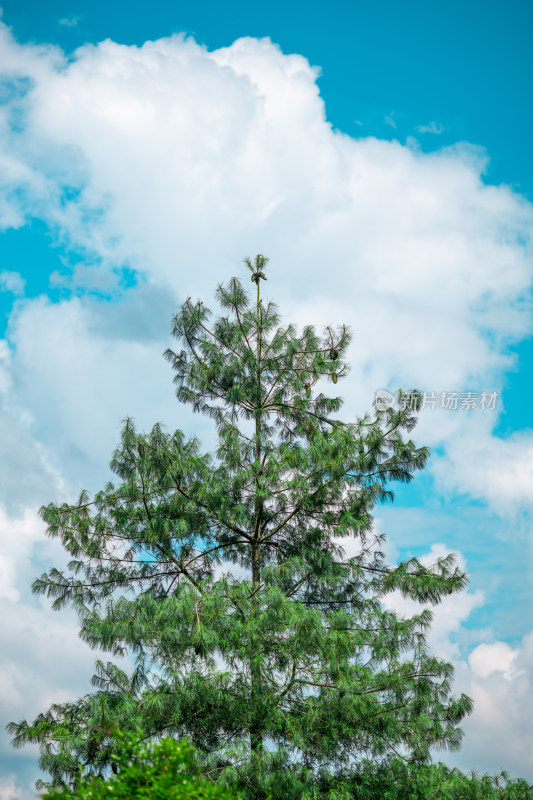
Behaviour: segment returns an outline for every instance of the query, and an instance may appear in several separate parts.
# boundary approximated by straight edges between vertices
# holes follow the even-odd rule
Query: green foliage
[[[270,773],[276,776],[276,786],[272,780],[270,796],[286,799],[291,797],[310,798],[317,800],[533,800],[533,787],[521,779],[512,780],[504,773],[497,777],[466,775],[441,763],[429,765],[409,765],[399,758],[380,763],[362,762],[356,771],[333,775],[325,773],[315,776],[311,783],[302,769],[298,780],[294,771],[289,771],[288,781],[281,770]],[[241,794],[235,788],[229,789],[202,776],[194,750],[189,742],[166,737],[156,743],[147,743],[118,733],[115,751],[110,758],[114,774],[108,779],[79,777],[75,790],[52,788],[43,795],[43,800],[178,800],[239,800]]]
[[[52,788],[43,796],[43,800],[108,800],[113,797],[117,800],[238,800],[239,795],[229,791],[198,774],[198,766],[194,757],[193,748],[185,741],[180,742],[167,737],[156,743],[140,743],[131,738],[118,736],[118,751],[110,756],[114,775],[107,780],[99,778],[80,779],[74,790]]]
[[[337,800],[401,800],[533,800],[533,787],[521,779],[512,780],[504,773],[496,777],[480,776],[473,773],[466,775],[457,769],[453,769],[441,763],[432,765],[408,765],[399,758],[383,764],[364,763],[355,775],[349,775],[345,782],[338,775],[333,782],[334,788],[322,796]]]
[[[49,535],[60,540],[72,559],[67,570],[52,569],[34,582],[34,592],[52,597],[57,610],[69,604],[78,610],[82,638],[96,649],[136,659],[130,674],[110,662],[97,661],[93,692],[74,703],[56,704],[32,722],[10,723],[15,746],[34,741],[41,746],[40,763],[54,786],[73,786],[81,764],[89,775],[107,778],[117,742],[113,730],[142,730],[145,737],[189,737],[208,771],[223,785],[244,787],[247,798],[315,798],[318,776],[343,774],[366,757],[378,763],[400,752],[412,763],[427,763],[431,747],[458,748],[462,737],[458,724],[472,707],[469,697],[451,697],[452,666],[429,653],[425,640],[432,613],[426,608],[409,620],[384,609],[381,598],[395,590],[426,605],[464,588],[467,579],[449,555],[426,567],[414,558],[397,565],[387,564],[382,550],[384,537],[373,529],[373,506],[392,500],[391,481],[410,481],[429,455],[407,436],[417,422],[412,409],[379,411],[348,422],[338,418],[342,400],[325,392],[347,373],[346,353],[351,339],[346,327],[328,328],[320,335],[309,325],[299,334],[292,325],[281,326],[276,306],[260,299],[267,261],[260,255],[249,266],[255,297],[250,299],[237,278],[216,292],[223,313],[217,318],[201,303],[186,302],[173,320],[173,333],[182,348],[165,353],[174,371],[178,399],[213,419],[219,439],[215,454],[202,454],[198,440],[179,431],[171,434],[158,425],[144,435],[127,419],[111,466],[118,480],[92,497],[83,492],[76,503],[42,508]]]

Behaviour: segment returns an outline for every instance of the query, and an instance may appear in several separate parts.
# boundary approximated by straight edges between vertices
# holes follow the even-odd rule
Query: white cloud
[[[18,272],[3,270],[0,273],[0,291],[7,291],[17,296],[24,295],[25,281]]]
[[[3,727],[8,721],[32,720],[52,704],[74,700],[89,691],[95,656],[77,637],[78,626],[74,615],[63,612],[59,615],[53,612],[45,605],[39,607],[28,599],[16,603],[5,599],[0,601],[2,649],[0,656],[0,701],[3,723],[0,732],[0,760],[3,772],[12,772],[17,775],[17,784],[24,783],[24,790],[17,794],[18,800],[28,800],[36,795],[29,789],[42,774],[36,764],[37,747],[25,747],[22,751],[13,749],[10,744],[10,737]]]
[[[20,597],[17,581],[16,569],[17,563],[25,562],[29,559],[33,545],[37,540],[42,539],[42,526],[35,512],[27,510],[22,518],[16,519],[9,518],[0,506],[0,600],[5,599],[16,602]]]
[[[0,800],[20,800],[20,786],[16,779],[16,775],[10,775],[6,777],[0,778]],[[35,796],[34,792],[32,796]]]
[[[34,507],[54,497],[58,497],[64,485],[62,478],[51,462],[48,454],[39,441],[33,437],[31,427],[31,418],[27,412],[11,408],[6,409],[7,403],[0,398],[0,440],[2,444],[0,450],[0,501],[10,513],[18,514],[29,506]]]
[[[15,353],[10,373],[14,386],[9,396],[23,403],[38,389],[38,409],[31,407],[32,414],[25,431],[37,439],[40,470],[45,462],[50,478],[55,477],[56,487],[52,492],[49,479],[38,495],[38,502],[48,501],[64,492],[77,493],[81,487],[99,488],[116,445],[124,417],[133,417],[140,429],[148,430],[158,420],[170,421],[174,428],[180,425],[205,429],[207,422],[192,416],[192,412],[179,406],[174,395],[171,370],[161,355],[165,348],[173,303],[169,292],[148,285],[129,293],[124,302],[102,303],[74,298],[56,305],[39,298],[28,302],[11,326],[10,341]],[[10,449],[5,455],[13,465],[18,458],[16,476],[21,474],[26,453]],[[10,429],[21,438],[24,434],[23,425]],[[61,482],[60,477],[65,475],[66,487]],[[43,496],[45,487],[51,497]]]
[[[444,126],[440,123],[434,122],[436,121],[432,121],[425,125],[420,125],[416,126],[416,130],[420,133],[441,134],[444,130]]]
[[[76,27],[79,23],[81,18],[78,16],[74,16],[72,17],[66,17],[59,20],[59,25],[66,27]]]
[[[469,659],[470,668],[464,663],[460,664],[457,673],[457,682],[461,690],[466,692],[474,699],[474,712],[462,725],[465,732],[465,743],[463,751],[451,757],[452,761],[463,769],[476,769],[494,774],[505,769],[515,776],[533,781],[533,771],[531,763],[531,753],[533,746],[533,730],[531,724],[533,713],[533,633],[527,633],[519,644],[512,648],[505,642],[481,643],[472,653]]]
[[[504,439],[491,435],[491,428],[495,421],[493,413],[472,412],[469,416],[458,414],[456,433],[448,439],[446,455],[434,459],[432,469],[441,486],[451,491],[467,492],[473,497],[487,501],[492,508],[500,514],[512,517],[519,511],[531,507],[533,496],[531,488],[533,484],[533,433],[528,429],[515,433]]]
[[[28,186],[26,194],[3,193],[7,210],[19,220],[24,211],[45,218],[63,240],[92,252],[88,265],[80,264],[67,287],[105,286],[110,268],[126,263],[144,271],[152,287],[169,298],[164,314],[187,294],[206,296],[219,278],[236,273],[242,254],[263,250],[272,256],[270,286],[288,313],[302,322],[345,320],[354,327],[353,372],[344,394],[351,399],[348,414],[367,410],[376,387],[417,386],[431,390],[476,388],[481,380],[497,389],[510,362],[504,346],[526,335],[532,327],[528,307],[522,301],[531,284],[530,231],[533,218],[532,207],[506,187],[486,187],[481,180],[486,158],[480,150],[464,144],[427,155],[399,144],[370,138],[354,140],[330,129],[316,85],[317,72],[300,55],[286,56],[267,40],[244,39],[212,53],[181,36],[129,48],[109,42],[81,48],[68,63],[57,49],[16,45],[5,27],[1,29],[3,69],[22,90],[15,91],[4,115],[4,153],[17,167],[8,186]],[[130,403],[138,376],[158,354],[130,336],[119,348],[108,343],[110,313],[102,331],[94,328],[95,305],[66,301],[45,307],[34,300],[17,309],[10,330],[18,405],[30,409],[35,437],[42,442],[78,407],[86,409],[95,431],[104,413],[103,399],[113,404],[104,419],[118,419],[130,410],[143,415],[142,401]],[[435,446],[480,448],[492,444],[490,424],[475,431],[449,414],[423,419],[418,438]],[[111,446],[104,435],[91,438],[92,457],[106,460]],[[83,432],[67,422],[76,471]],[[169,392],[167,370],[154,367],[162,383],[152,385],[155,394]],[[23,131],[9,127],[9,109],[16,109],[27,124]],[[479,494],[476,478],[466,469],[464,488]],[[109,369],[97,369],[103,350],[110,356]],[[138,324],[156,312],[139,308]],[[36,339],[40,357],[30,355]],[[64,203],[65,186],[73,199]]]
[[[30,583],[35,576],[52,562],[60,566],[66,561],[57,543],[45,541],[44,526],[35,512],[27,510],[22,516],[10,516],[0,505],[0,641],[0,706],[2,710],[2,726],[0,730],[0,758],[4,773],[12,773],[18,778],[4,777],[0,782],[0,798],[8,798],[12,795],[20,800],[29,800],[36,796],[31,787],[39,775],[35,760],[35,747],[26,748],[22,751],[14,751],[9,744],[9,737],[3,726],[11,720],[32,719],[52,703],[75,698],[88,690],[94,655],[79,639],[77,634],[78,626],[75,615],[71,612],[53,613],[47,601],[38,602],[30,596]]]
[[[494,672],[502,673],[504,679],[511,680],[514,674],[514,664],[517,654],[506,642],[495,642],[491,644],[481,644],[475,648],[469,656],[468,661],[473,672],[476,677],[486,678]]]

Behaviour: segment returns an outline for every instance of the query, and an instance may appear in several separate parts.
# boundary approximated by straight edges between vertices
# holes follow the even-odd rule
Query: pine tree
[[[78,775],[107,775],[116,730],[142,730],[146,738],[187,736],[203,756],[210,776],[227,785],[244,787],[249,798],[310,798],[365,757],[380,761],[394,753],[416,764],[429,761],[431,747],[458,748],[462,734],[457,724],[472,709],[469,697],[450,697],[451,665],[429,654],[425,640],[432,613],[426,608],[408,620],[385,609],[381,599],[394,589],[427,605],[465,587],[466,578],[449,555],[427,568],[414,558],[393,566],[384,561],[383,536],[373,530],[373,506],[393,499],[390,481],[408,481],[427,461],[428,451],[406,438],[417,420],[411,403],[344,423],[337,417],[342,401],[323,392],[347,373],[348,328],[327,328],[321,336],[309,325],[299,335],[294,326],[281,326],[276,306],[260,297],[267,261],[262,255],[245,260],[254,285],[251,299],[236,277],[216,291],[222,314],[217,318],[200,302],[187,301],[173,320],[172,332],[182,349],[165,352],[174,372],[178,400],[215,421],[218,445],[215,455],[203,454],[198,441],[178,431],[170,435],[158,424],[147,434],[139,433],[128,418],[110,466],[119,480],[91,497],[84,491],[74,505],[49,505],[41,511],[51,537],[58,537],[72,558],[67,571],[52,569],[34,582],[34,592],[54,598],[54,608],[73,605],[79,613],[82,639],[98,650],[135,659],[130,672],[98,660],[93,691],[77,702],[54,705],[32,723],[10,723],[15,745],[39,742],[42,768],[51,774],[51,785],[71,785]],[[346,556],[341,541],[351,541],[355,556]]]

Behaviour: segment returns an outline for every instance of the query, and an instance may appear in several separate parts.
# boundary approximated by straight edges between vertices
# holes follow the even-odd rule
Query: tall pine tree
[[[187,301],[173,320],[173,333],[182,348],[165,354],[174,369],[178,400],[213,418],[219,438],[215,455],[203,454],[196,438],[166,433],[159,424],[143,435],[127,420],[111,466],[118,480],[92,497],[83,492],[75,505],[50,505],[41,511],[51,537],[59,537],[72,559],[66,571],[52,569],[34,582],[34,592],[54,598],[54,608],[74,605],[80,617],[81,637],[95,649],[135,659],[131,671],[98,660],[93,692],[76,702],[56,705],[33,721],[10,725],[15,744],[39,742],[42,768],[50,773],[52,785],[73,784],[78,774],[107,774],[116,730],[141,730],[144,737],[187,736],[204,756],[211,778],[246,789],[248,798],[311,798],[364,757],[380,760],[394,753],[415,762],[427,762],[432,747],[458,748],[462,736],[457,724],[471,709],[470,699],[450,697],[451,665],[429,654],[425,639],[432,615],[426,608],[409,620],[383,608],[382,598],[394,589],[427,605],[465,587],[466,578],[449,555],[427,568],[414,558],[393,567],[384,561],[382,536],[373,531],[372,507],[391,498],[390,481],[409,481],[429,455],[406,437],[416,422],[413,409],[380,411],[348,423],[337,417],[342,401],[322,391],[347,373],[345,355],[350,339],[347,327],[327,328],[321,336],[309,325],[299,334],[293,326],[281,327],[276,306],[261,299],[267,258],[245,261],[251,273],[252,299],[236,278],[216,291],[223,314],[215,319],[204,303]],[[351,557],[344,553],[341,540],[351,541]]]

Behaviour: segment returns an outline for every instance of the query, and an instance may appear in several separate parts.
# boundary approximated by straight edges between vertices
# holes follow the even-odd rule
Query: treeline
[[[366,762],[344,779],[341,775],[316,775],[314,788],[310,788],[309,774],[303,776],[299,787],[294,773],[286,783],[278,778],[264,800],[343,800],[533,800],[533,787],[522,779],[512,780],[504,773],[496,777],[467,774],[442,764],[410,765],[398,759],[376,765]],[[171,800],[245,800],[256,788],[215,782],[207,769],[202,772],[190,743],[167,737],[158,742],[145,744],[124,738],[124,746],[112,757],[113,776],[107,780],[100,778],[81,778],[77,790],[55,789],[42,796],[47,800]]]

